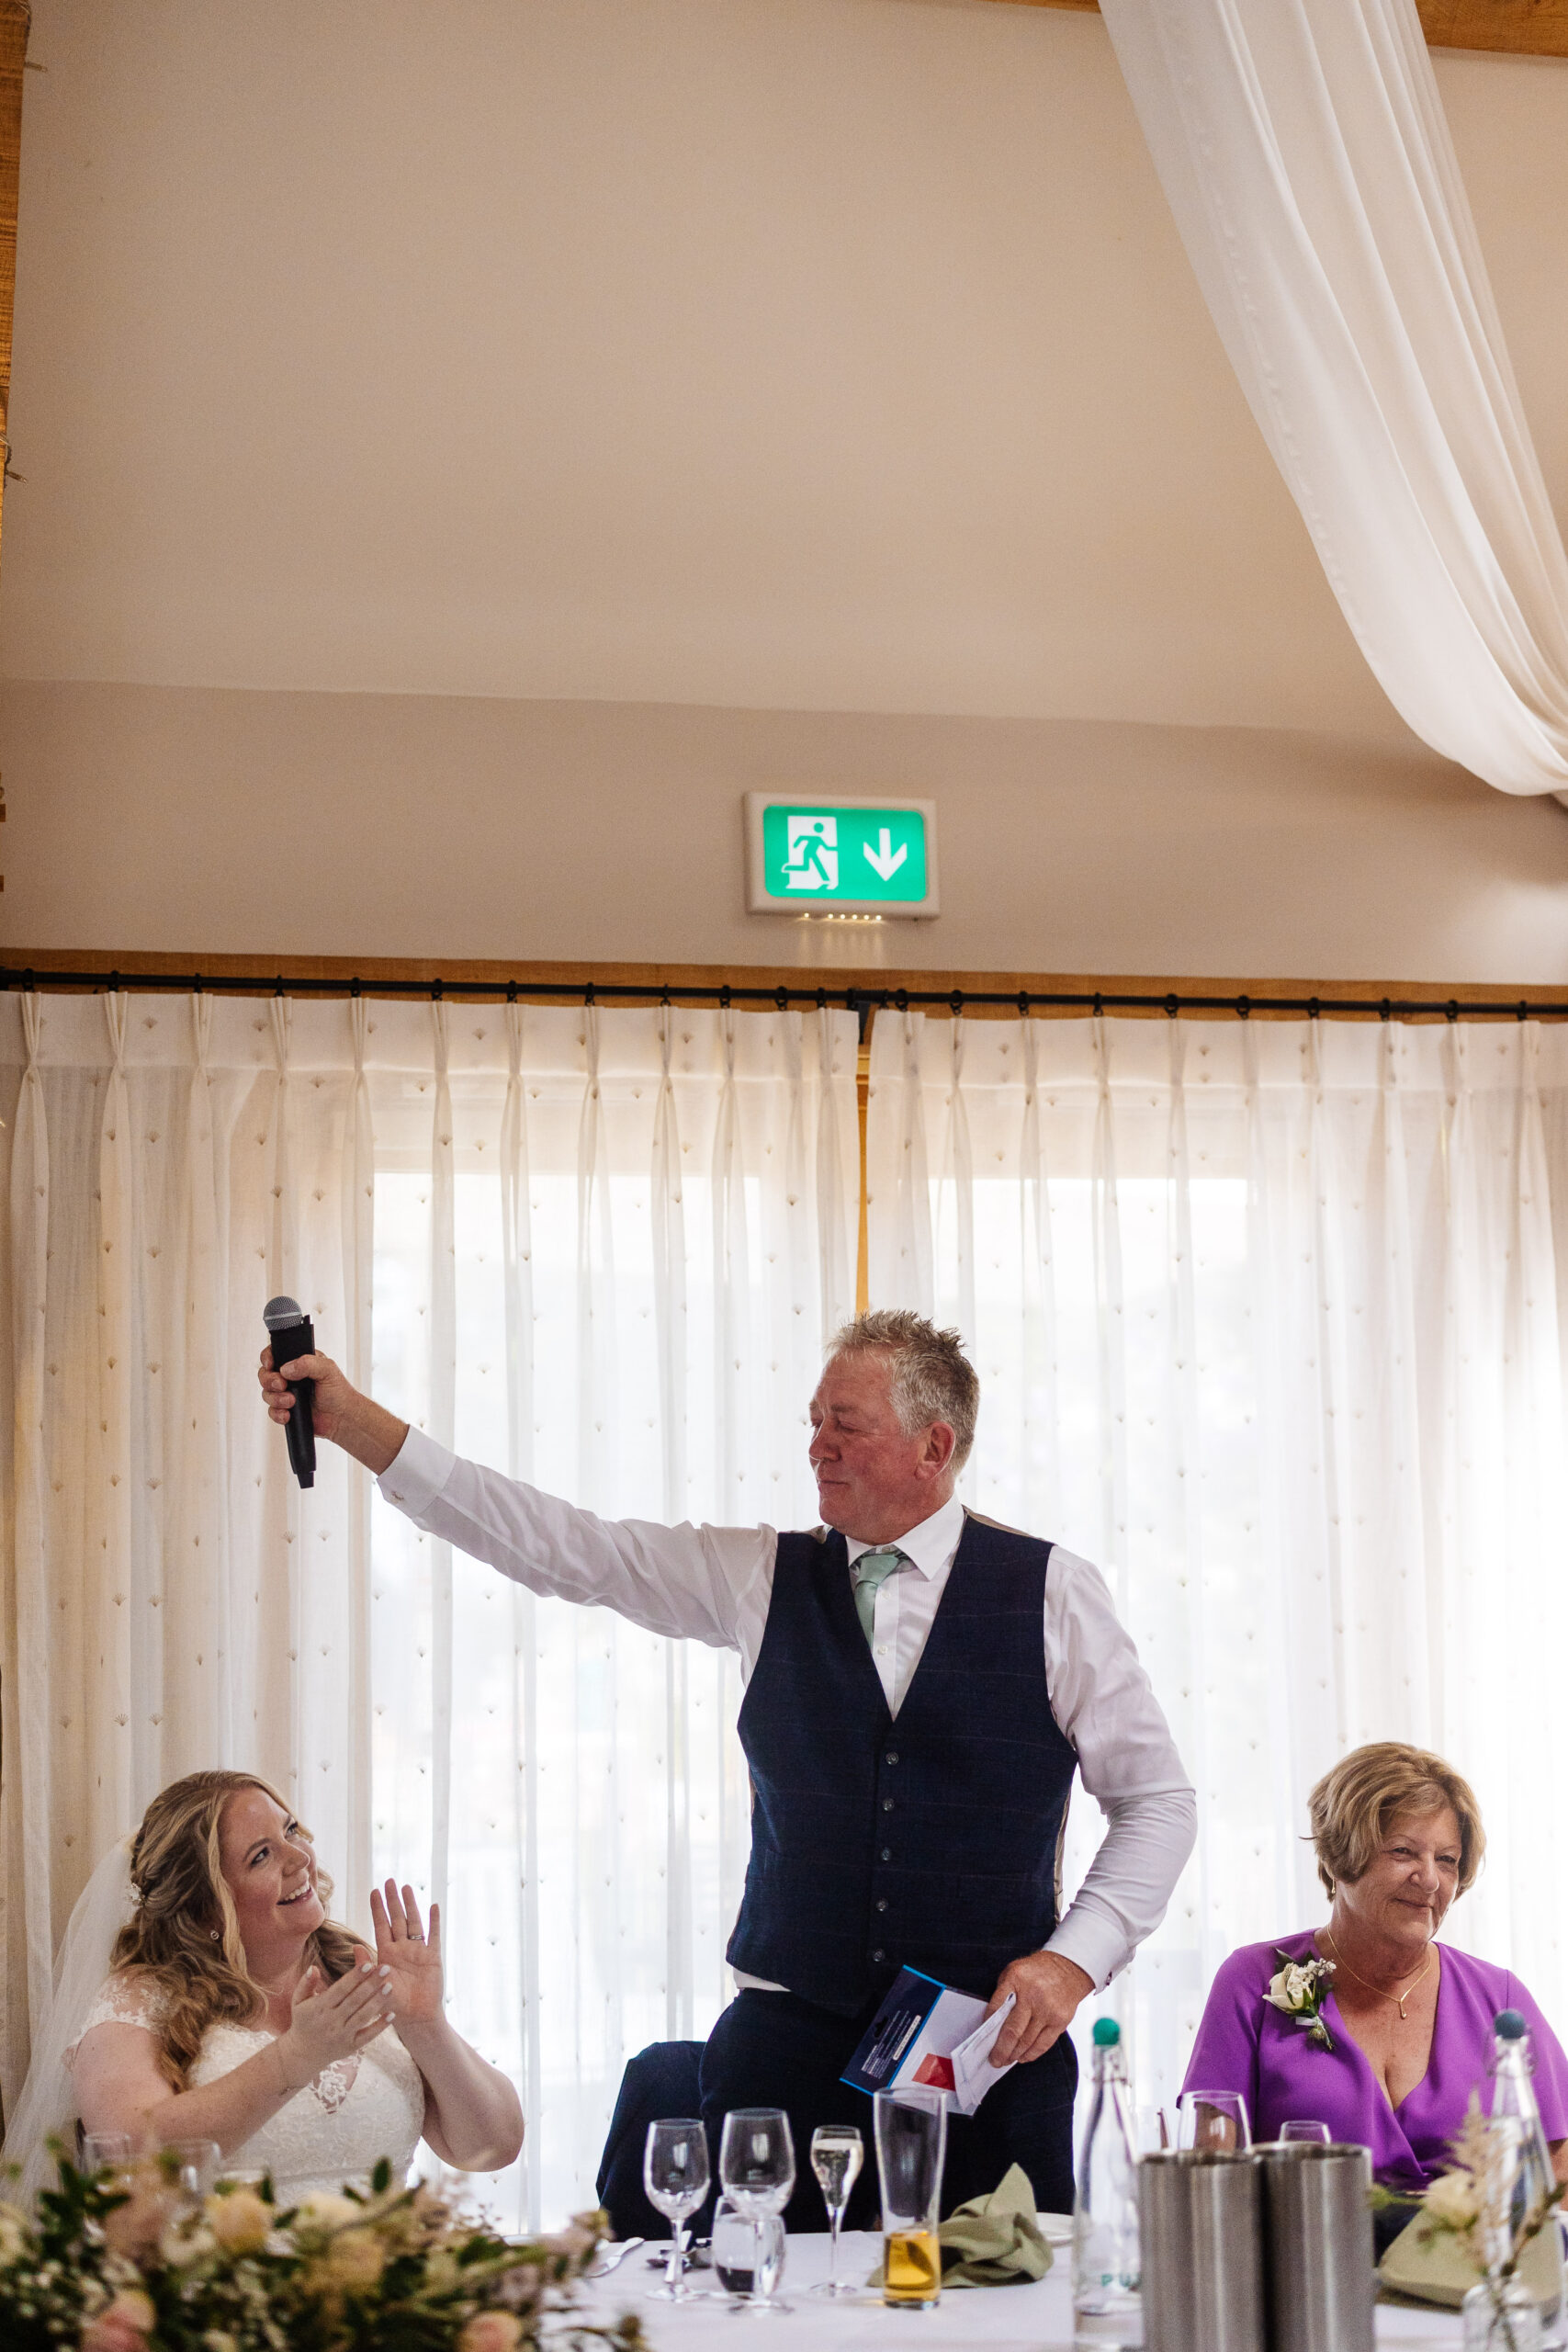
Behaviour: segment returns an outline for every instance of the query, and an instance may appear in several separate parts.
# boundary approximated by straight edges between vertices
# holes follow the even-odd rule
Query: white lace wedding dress
[[[423,2086],[418,2069],[390,2029],[353,2056],[333,2063],[245,2143],[225,2154],[225,2170],[267,2170],[280,2205],[292,2204],[312,2190],[339,2191],[346,2185],[364,2188],[377,2162],[387,2157],[396,2184],[404,2182],[423,2125]],[[156,1996],[144,1984],[117,1973],[104,1983],[65,2061],[69,2066],[89,2032],[107,2023],[128,2024],[156,2037],[159,2028]],[[231,2072],[276,2037],[265,2030],[220,2022],[207,2029],[188,2087],[203,2087]]]

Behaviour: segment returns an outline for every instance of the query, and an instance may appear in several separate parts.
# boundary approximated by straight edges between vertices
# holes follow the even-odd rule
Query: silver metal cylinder
[[[1370,2152],[1359,2145],[1304,2143],[1265,2146],[1255,2152],[1254,2161],[1262,2177],[1269,2352],[1375,2352],[1375,2280],[1372,2222],[1368,2201],[1371,2182]]]
[[[1247,2156],[1204,2152],[1164,2152],[1144,2157],[1138,2164],[1142,2294],[1145,2352],[1266,2352],[1260,2169]]]

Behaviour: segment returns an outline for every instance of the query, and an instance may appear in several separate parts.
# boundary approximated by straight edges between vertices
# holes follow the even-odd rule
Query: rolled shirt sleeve
[[[1045,1664],[1052,1707],[1059,1727],[1077,1751],[1082,1782],[1106,1815],[1107,1830],[1079,1891],[1045,1947],[1075,1961],[1100,1989],[1129,1962],[1137,1947],[1160,1923],[1196,1839],[1196,1800],[1162,1711],[1099,1571],[1059,1545],[1052,1553],[1045,1599]]]

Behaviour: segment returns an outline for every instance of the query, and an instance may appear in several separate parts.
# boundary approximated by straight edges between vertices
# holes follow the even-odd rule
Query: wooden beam
[[[1417,0],[1419,17],[1429,46],[1568,58],[1568,0]],[[1098,0],[992,0],[992,4],[1044,6],[1098,13]]]
[[[8,458],[7,423],[11,369],[24,64],[30,24],[30,0],[0,0],[0,459]],[[3,514],[4,465],[0,463],[0,511]]]

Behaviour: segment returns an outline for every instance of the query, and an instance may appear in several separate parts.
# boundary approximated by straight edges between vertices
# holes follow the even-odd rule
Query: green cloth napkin
[[[1032,2186],[1021,2167],[1015,2163],[994,2192],[960,2205],[938,2229],[944,2288],[1006,2286],[1042,2279],[1053,2265],[1053,2250],[1039,2228]],[[878,2287],[884,2284],[884,2265],[879,2265],[868,2284]]]
[[[1388,2247],[1379,2266],[1379,2285],[1404,2299],[1457,2310],[1482,2274],[1455,2235],[1437,2233],[1426,2237],[1419,2214]],[[1554,2225],[1550,2222],[1526,2247],[1517,2271],[1521,2282],[1539,2303],[1549,2304],[1558,2293],[1558,2257],[1551,2241]]]

